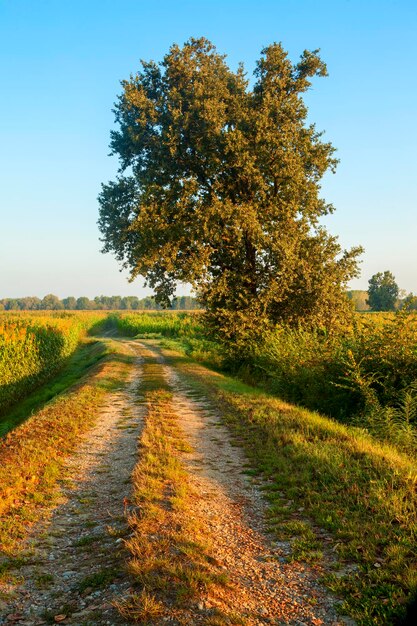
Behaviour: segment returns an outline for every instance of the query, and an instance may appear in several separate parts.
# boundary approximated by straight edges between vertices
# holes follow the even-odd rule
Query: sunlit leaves
[[[192,283],[207,310],[207,319],[225,339],[242,340],[279,321],[334,325],[348,307],[342,292],[347,281],[356,274],[359,248],[344,253],[336,239],[320,227],[320,218],[334,210],[320,195],[320,181],[325,172],[334,170],[337,163],[332,146],[313,125],[307,124],[307,109],[301,97],[315,76],[326,76],[326,67],[316,51],[304,51],[298,64],[292,64],[281,44],[273,44],[264,49],[257,64],[253,87],[241,66],[234,72],[211,43],[203,38],[189,40],[182,48],[174,44],[160,64],[142,63],[141,71],[124,82],[115,110],[118,129],[112,133],[111,149],[120,158],[121,170],[119,179],[104,186],[100,195],[100,226],[106,252],[113,252],[131,273],[132,279],[141,274],[154,289],[159,302],[167,305],[174,292],[177,281]]]

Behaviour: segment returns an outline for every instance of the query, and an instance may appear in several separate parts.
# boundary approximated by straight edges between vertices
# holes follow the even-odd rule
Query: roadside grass
[[[77,382],[87,371],[91,367],[110,353],[110,349],[108,344],[99,340],[85,337],[81,339],[79,347],[78,347],[58,374],[31,394],[26,398],[10,409],[6,415],[0,417],[0,437],[4,436],[6,433],[29,417],[33,412],[42,408],[45,404]]]
[[[190,623],[196,613],[200,614],[202,624],[223,625],[245,623],[242,617],[220,612],[206,611],[198,607],[199,602],[210,590],[210,595],[228,585],[228,578],[215,560],[213,546],[216,538],[211,536],[204,519],[198,519],[194,513],[190,515],[191,503],[198,495],[194,490],[181,457],[190,449],[177,423],[177,418],[171,406],[172,395],[163,377],[162,366],[152,357],[145,362],[139,398],[146,402],[147,412],[140,442],[139,461],[133,472],[134,500],[135,511],[127,517],[133,534],[125,543],[131,554],[129,568],[137,582],[137,589],[115,604],[124,618],[142,623],[152,623],[155,619],[171,618],[182,624]]]
[[[16,556],[22,553],[22,541],[26,536],[28,530],[41,516],[45,517],[59,494],[59,481],[65,478],[64,463],[66,458],[77,446],[80,435],[92,426],[107,393],[119,388],[124,384],[133,357],[121,344],[102,339],[103,346],[93,346],[96,354],[107,354],[77,384],[55,398],[0,440],[0,555],[0,569],[6,572],[16,565]]]
[[[186,359],[192,359],[207,367],[216,371],[224,371],[226,366],[226,358],[224,350],[220,344],[214,341],[201,337],[190,337],[184,336],[175,338],[162,336],[156,337],[144,336],[143,339],[161,339],[158,343],[160,347],[179,352],[184,355]]]
[[[202,335],[203,331],[201,320],[201,311],[190,311],[186,312],[176,311],[153,311],[149,312],[143,311],[139,313],[126,311],[110,314],[108,319],[113,325],[117,327],[120,333],[127,336],[139,336],[158,337],[162,336],[167,337],[181,337],[188,338]]]
[[[331,419],[284,402],[269,394],[202,366],[171,350],[163,350],[164,356],[179,369],[191,385],[208,396],[217,407],[239,444],[243,446],[253,467],[263,475],[265,495],[270,504],[269,515],[270,528],[277,538],[293,537],[293,558],[320,558],[320,534],[312,531],[322,529],[330,534],[329,546],[337,561],[325,580],[328,586],[343,598],[342,612],[355,618],[360,625],[388,625],[404,615],[406,603],[417,591],[417,527],[416,504],[417,462],[394,447],[376,440],[360,429],[343,425]],[[307,517],[314,521],[310,528],[301,522]]]

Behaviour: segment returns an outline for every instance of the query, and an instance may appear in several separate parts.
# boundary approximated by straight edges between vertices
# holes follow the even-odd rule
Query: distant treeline
[[[55,294],[49,294],[41,299],[37,297],[10,298],[0,299],[0,310],[157,310],[162,308],[155,301],[154,297],[149,297],[139,298],[135,296],[98,296],[91,300],[85,296],[77,298],[70,296],[61,300]],[[172,302],[171,310],[191,310],[201,308],[196,299],[190,296],[179,296]]]
[[[19,298],[10,298],[0,299],[0,310],[84,310],[160,310],[161,306],[156,303],[154,298],[149,296],[140,299],[135,296],[97,296],[92,300],[84,296],[77,298],[71,296],[61,299],[52,293],[41,299],[34,296]],[[352,300],[357,311],[369,311],[371,307],[367,304],[368,292],[363,290],[351,290],[347,292],[349,300]],[[201,308],[196,298],[189,296],[179,296],[172,302],[171,310],[193,310]],[[417,310],[417,297],[412,294],[408,295],[397,301],[395,308],[400,309],[405,305],[412,310]]]

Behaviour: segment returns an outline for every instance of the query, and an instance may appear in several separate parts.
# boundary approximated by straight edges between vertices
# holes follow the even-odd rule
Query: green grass
[[[120,575],[120,571],[118,569],[110,567],[112,568],[105,568],[98,571],[85,577],[80,581],[78,585],[78,589],[80,593],[84,593],[88,589],[95,590],[106,586],[114,580]]]
[[[200,336],[203,332],[200,319],[201,317],[201,312],[158,311],[159,312],[123,313],[111,314],[109,317],[110,321],[116,326],[121,334],[129,336],[154,337],[183,337],[188,339],[195,336]]]
[[[46,573],[37,573],[39,574],[35,574],[34,578],[35,584],[38,589],[46,589],[52,586],[52,585],[54,581],[54,577],[52,574]]]
[[[61,370],[54,377],[12,408],[5,416],[0,417],[0,437],[5,435],[9,431],[28,418],[34,412],[40,409],[48,402],[77,382],[83,376],[87,373],[90,368],[107,355],[109,354],[108,344],[96,339],[87,338],[82,340],[80,345],[69,359]]]
[[[75,544],[75,547],[82,547],[91,546],[97,542],[102,541],[103,537],[105,537],[105,535],[101,534],[95,534],[93,535],[89,535],[81,537]]]
[[[403,605],[417,591],[417,504],[415,488],[417,481],[417,462],[393,446],[379,442],[361,430],[286,403],[269,394],[201,366],[174,352],[165,350],[165,354],[199,393],[206,393],[217,407],[238,443],[243,446],[253,468],[265,477],[265,494],[270,504],[269,524],[277,539],[290,536],[293,544],[292,558],[320,559],[321,544],[312,527],[304,526],[300,518],[310,518],[315,525],[331,534],[331,544],[340,565],[357,563],[357,569],[343,577],[328,575],[327,584],[344,598],[343,612],[351,615],[362,625],[387,625],[403,614]]]

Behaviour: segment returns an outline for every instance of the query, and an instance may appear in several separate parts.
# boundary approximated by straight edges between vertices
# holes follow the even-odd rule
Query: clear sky
[[[306,98],[311,118],[337,148],[340,161],[337,174],[325,177],[322,195],[334,204],[337,212],[325,220],[329,230],[338,235],[344,248],[361,243],[365,248],[361,276],[351,287],[366,289],[371,274],[388,269],[393,272],[401,288],[417,292],[417,2],[413,0],[179,0],[150,2],[143,0],[0,0],[0,298],[54,293],[60,296],[114,294],[143,296],[146,292],[140,279],[129,285],[112,256],[100,254],[97,196],[101,183],[115,177],[117,159],[108,157],[109,132],[113,125],[112,107],[120,88],[119,81],[138,69],[140,59],[160,60],[173,42],[184,43],[190,36],[210,38],[234,68],[240,60],[251,73],[262,46],[280,40],[295,62],[303,50],[319,48],[331,76],[317,80]]]

